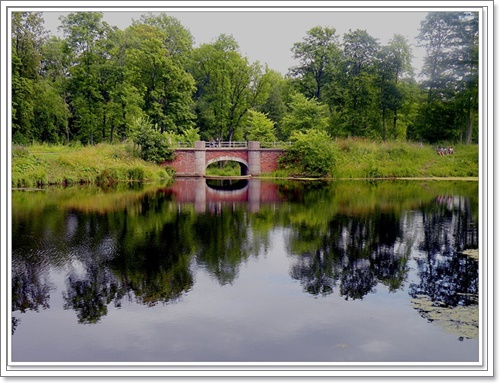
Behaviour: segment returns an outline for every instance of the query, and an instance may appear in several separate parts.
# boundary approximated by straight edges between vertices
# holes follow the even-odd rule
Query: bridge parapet
[[[249,141],[215,141],[211,142],[203,141],[196,141],[199,142],[204,142],[205,148],[245,148],[249,147],[249,142],[259,142],[260,148],[286,148],[290,146],[292,142],[279,141],[271,142]],[[185,142],[177,142],[177,148],[195,148],[195,143]]]

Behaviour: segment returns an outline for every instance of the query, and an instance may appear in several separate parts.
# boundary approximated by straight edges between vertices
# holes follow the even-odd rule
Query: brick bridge
[[[175,148],[174,160],[164,162],[163,165],[167,165],[174,169],[177,176],[206,176],[206,167],[212,163],[223,161],[234,161],[239,163],[241,167],[241,175],[258,175],[262,173],[268,173],[277,169],[278,163],[278,159],[284,152],[284,148],[261,148],[259,141],[239,142],[223,142],[211,144],[204,141],[197,141],[192,148]]]

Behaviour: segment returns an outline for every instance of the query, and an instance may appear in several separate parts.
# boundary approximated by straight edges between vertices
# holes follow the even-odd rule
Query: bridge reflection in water
[[[180,204],[189,203],[194,203],[196,213],[204,213],[207,209],[219,204],[248,203],[248,209],[252,212],[259,212],[261,204],[267,204],[279,202],[283,199],[278,196],[278,185],[268,182],[263,182],[259,179],[252,178],[248,179],[231,180],[227,179],[222,180],[212,180],[201,177],[189,178],[176,179],[175,183],[170,187],[163,189],[165,193],[173,195],[176,202]]]

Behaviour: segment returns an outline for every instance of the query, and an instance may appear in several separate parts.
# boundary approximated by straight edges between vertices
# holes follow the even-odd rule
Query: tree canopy
[[[412,49],[407,37],[395,34],[387,44],[382,44],[365,30],[350,30],[341,37],[333,26],[316,26],[305,32],[304,38],[290,46],[291,54],[297,63],[283,76],[264,63],[252,62],[242,53],[234,35],[221,34],[208,43],[195,46],[192,33],[175,18],[165,13],[142,15],[123,31],[106,23],[101,12],[74,12],[60,18],[61,37],[52,36],[44,29],[42,12],[12,12],[12,134],[14,144],[36,142],[97,144],[104,141],[113,142],[132,139],[134,123],[141,118],[147,119],[158,132],[179,137],[219,138],[223,140],[260,139],[288,140],[295,133],[313,129],[326,132],[331,137],[364,137],[383,140],[415,140],[433,143],[452,142],[475,143],[478,138],[478,48],[479,42],[478,13],[447,11],[429,13],[421,23],[418,41],[426,52],[422,75],[418,81],[411,64]]]

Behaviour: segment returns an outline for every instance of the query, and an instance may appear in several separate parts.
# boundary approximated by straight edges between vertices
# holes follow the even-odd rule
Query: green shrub
[[[140,147],[140,157],[144,160],[160,163],[166,160],[173,159],[173,150],[168,145],[166,136],[157,130],[148,119],[139,118],[141,119],[136,120],[136,124],[134,128],[133,139],[134,143]]]
[[[314,129],[310,129],[305,132],[295,131],[290,138],[292,144],[280,161],[280,164],[286,168],[291,168],[295,169],[302,174],[314,177],[321,177],[330,174],[335,162],[335,152],[330,138],[326,132]]]

